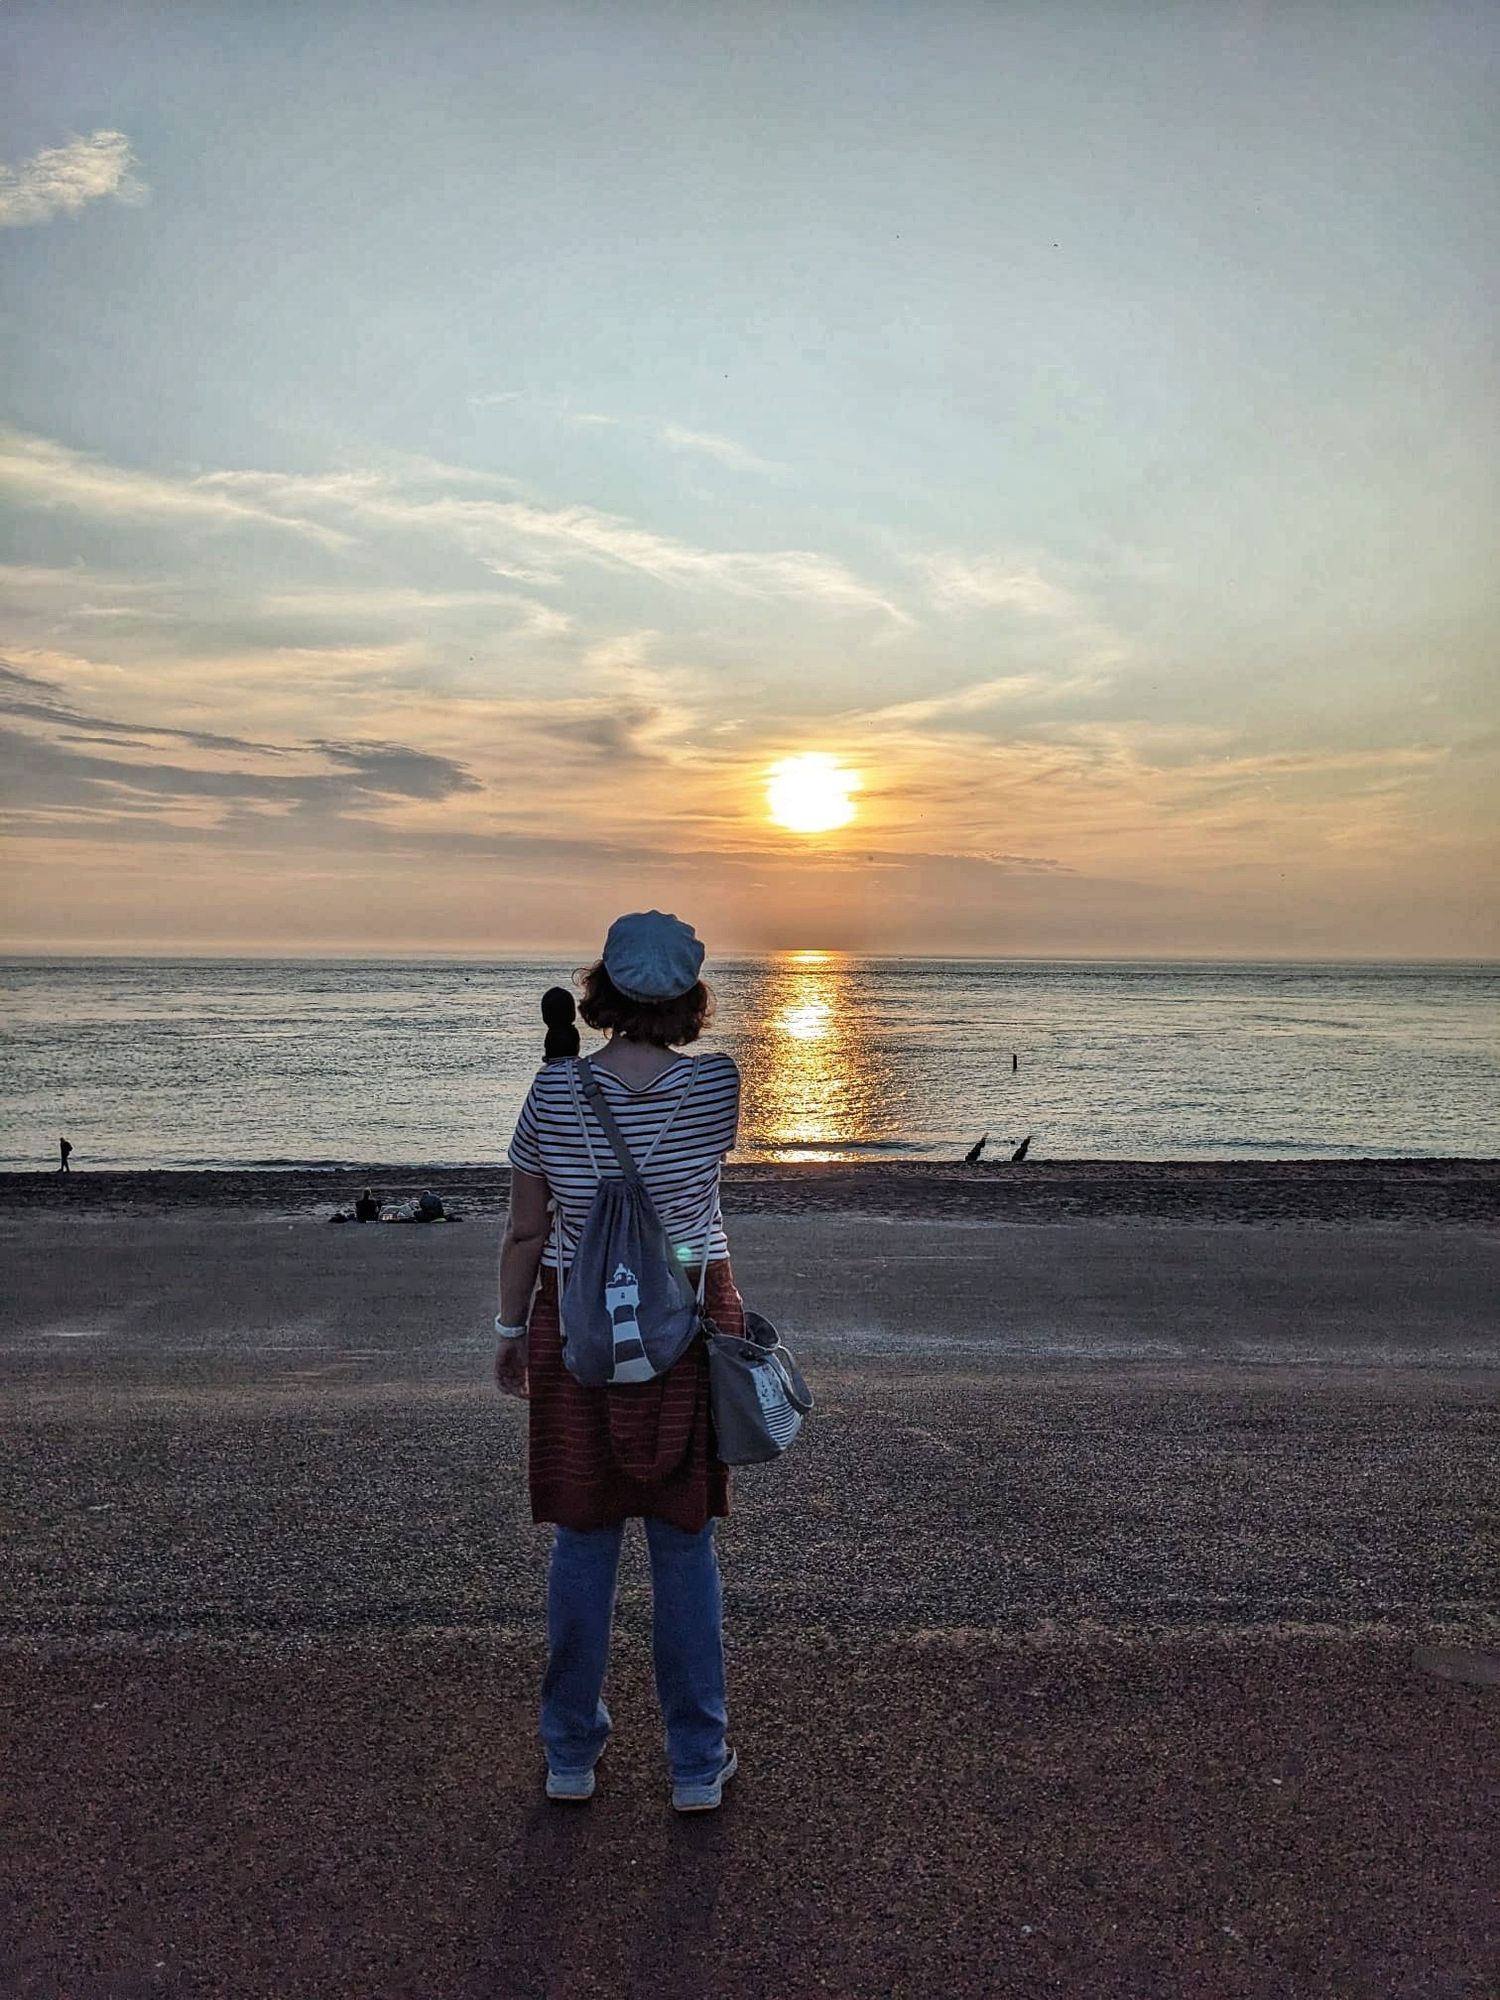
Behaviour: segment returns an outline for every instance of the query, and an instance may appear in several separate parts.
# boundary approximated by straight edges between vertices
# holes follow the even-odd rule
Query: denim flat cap
[[[705,952],[692,927],[670,914],[654,910],[621,916],[611,925],[604,945],[603,964],[614,986],[629,999],[659,1003],[688,993],[699,979]]]

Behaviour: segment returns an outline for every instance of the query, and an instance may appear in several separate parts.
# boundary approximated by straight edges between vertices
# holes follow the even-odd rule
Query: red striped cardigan
[[[646,1383],[608,1388],[584,1388],[563,1366],[555,1271],[544,1267],[528,1323],[529,1485],[533,1520],[587,1530],[650,1514],[693,1534],[730,1510],[728,1469],[713,1455],[707,1348],[700,1337],[665,1375]],[[727,1259],[709,1264],[705,1300],[715,1323],[728,1334],[743,1335],[743,1306]]]

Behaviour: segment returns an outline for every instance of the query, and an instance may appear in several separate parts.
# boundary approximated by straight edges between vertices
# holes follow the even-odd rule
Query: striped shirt
[[[733,1058],[714,1051],[696,1057],[680,1056],[653,1081],[636,1089],[602,1065],[593,1071],[674,1246],[695,1266],[702,1256],[706,1231],[710,1261],[728,1257],[719,1199],[719,1167],[737,1138],[740,1080]],[[537,1074],[520,1113],[508,1154],[511,1167],[546,1178],[560,1220],[565,1262],[570,1263],[600,1177],[619,1173],[610,1143],[579,1089],[575,1099],[570,1062],[547,1063]],[[556,1267],[555,1235],[549,1235],[542,1263]]]

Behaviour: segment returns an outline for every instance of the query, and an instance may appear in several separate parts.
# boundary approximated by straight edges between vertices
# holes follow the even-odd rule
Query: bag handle
[[[784,1387],[787,1399],[799,1414],[805,1416],[810,1413],[814,1405],[814,1400],[810,1391],[804,1397],[795,1384],[801,1373],[794,1356],[784,1343],[778,1341],[774,1354],[787,1357],[782,1368]]]
[[[727,1334],[710,1319],[705,1324],[711,1347],[715,1342],[722,1343],[731,1350],[749,1348],[753,1350],[750,1360],[761,1365],[776,1366],[787,1402],[802,1416],[809,1414],[815,1405],[811,1391],[798,1390],[797,1384],[801,1371],[791,1350],[778,1338],[774,1347],[767,1348],[754,1341],[747,1335],[739,1336]]]

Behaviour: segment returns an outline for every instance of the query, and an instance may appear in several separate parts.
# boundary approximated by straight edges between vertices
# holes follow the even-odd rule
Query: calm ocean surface
[[[1500,1146],[1500,966],[895,960],[792,952],[710,965],[719,1015],[705,1046],[726,1046],[743,1066],[742,1159],[956,1158],[985,1130],[998,1157],[1030,1132],[1039,1158],[1136,1158],[1494,1156]],[[305,1162],[467,1164],[499,1161],[541,1048],[540,991],[570,977],[566,962],[447,962],[2,959],[4,1089],[0,1163],[11,1169],[55,1165],[58,1133],[74,1141],[74,1168],[270,1166]]]

